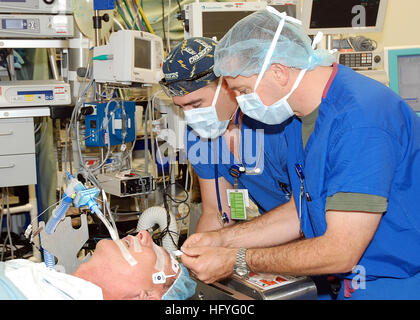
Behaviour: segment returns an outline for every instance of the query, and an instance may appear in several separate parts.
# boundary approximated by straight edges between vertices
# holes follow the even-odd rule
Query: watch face
[[[237,267],[236,272],[239,276],[245,276],[248,272],[246,268],[238,268]]]

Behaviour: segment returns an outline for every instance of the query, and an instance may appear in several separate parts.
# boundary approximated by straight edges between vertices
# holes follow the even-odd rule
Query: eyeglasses
[[[216,77],[213,72],[213,68],[210,69],[205,71],[197,74],[190,78],[168,82],[163,78],[159,83],[162,89],[169,97],[176,96],[182,96],[187,94],[193,91],[197,90],[197,82],[204,80],[207,77],[212,74],[215,79]]]

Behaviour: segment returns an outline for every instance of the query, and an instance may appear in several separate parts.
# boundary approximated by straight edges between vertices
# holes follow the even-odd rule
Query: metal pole
[[[100,33],[101,27],[101,18],[99,14],[99,10],[95,10],[94,13],[94,19],[95,39],[95,46],[97,47],[101,45]],[[102,84],[100,83],[96,83],[97,88],[97,92],[99,92],[99,95],[96,95],[97,100],[100,101],[102,100],[102,95],[101,97],[102,91]]]
[[[50,65],[53,76],[55,80],[59,80],[59,75],[58,68],[56,62],[56,54],[55,49],[51,48],[48,48],[48,53]]]

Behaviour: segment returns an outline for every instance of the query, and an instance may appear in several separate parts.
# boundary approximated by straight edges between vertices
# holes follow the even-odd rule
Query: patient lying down
[[[155,245],[149,233],[143,230],[135,237],[129,236],[117,242],[112,240],[102,240],[97,244],[96,249],[89,261],[80,265],[73,275],[64,274],[47,268],[44,263],[36,263],[26,260],[17,259],[0,264],[0,299],[91,299],[136,300],[163,299],[178,300],[190,298],[195,292],[196,283],[189,276],[187,269],[176,261],[164,248]]]

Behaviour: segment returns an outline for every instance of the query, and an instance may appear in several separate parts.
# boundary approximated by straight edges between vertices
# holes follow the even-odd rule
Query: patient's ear
[[[130,299],[133,300],[161,300],[163,293],[160,287],[149,291],[140,289],[137,294],[136,294]]]
[[[148,292],[148,300],[161,300],[163,295],[165,291],[163,289],[163,285],[157,285],[153,290]]]
[[[131,296],[131,300],[146,300],[148,299],[148,295],[146,290],[144,290],[140,289],[132,298]]]

